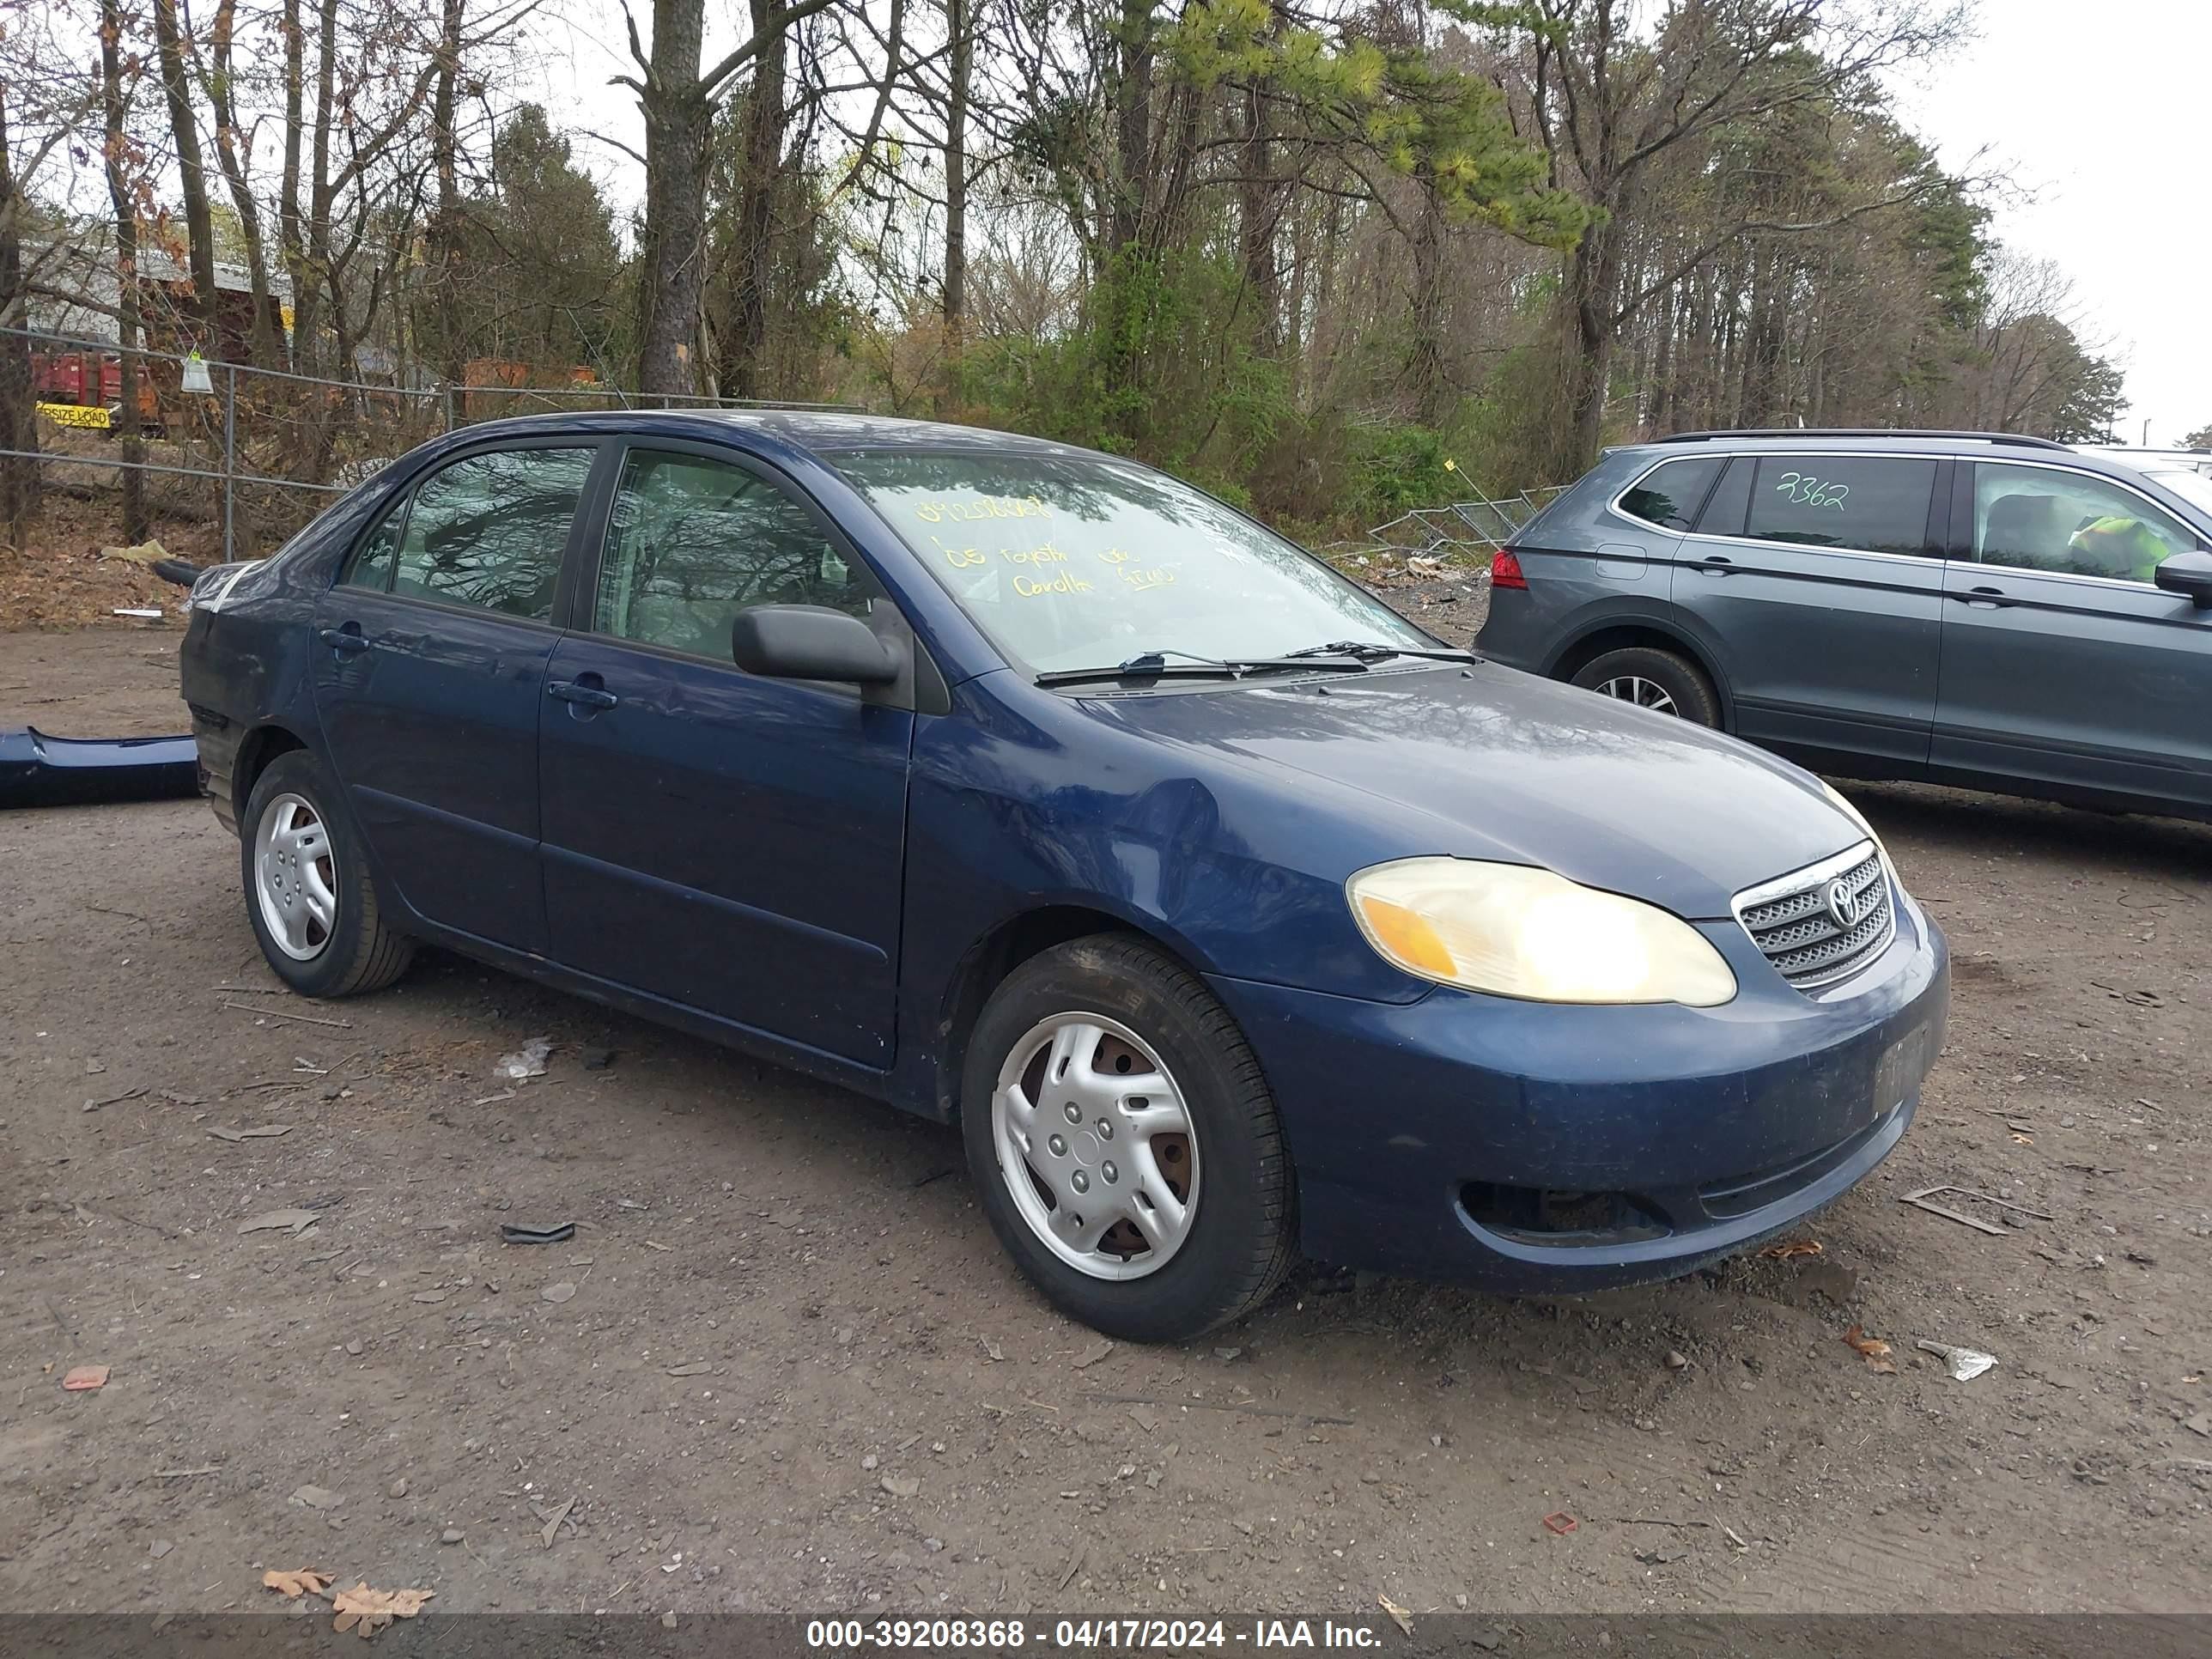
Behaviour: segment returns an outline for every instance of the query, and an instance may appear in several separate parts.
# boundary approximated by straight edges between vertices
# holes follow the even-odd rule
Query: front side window
[[[601,563],[593,624],[597,632],[702,656],[729,659],[732,622],[744,610],[765,604],[827,605],[865,619],[881,592],[869,571],[842,558],[806,507],[783,489],[733,465],[687,454],[633,450],[627,458],[611,516]]]
[[[344,584],[382,592],[389,588],[409,500],[404,492],[370,534],[361,544],[349,565],[343,580]]]
[[[1927,527],[1936,463],[1931,459],[1845,455],[1759,456],[1752,482],[1746,535],[1757,539],[1903,555],[1929,555]]]
[[[1711,486],[1724,465],[1724,458],[1703,456],[1668,461],[1653,470],[1621,496],[1620,509],[1628,515],[1662,528],[1686,532],[1689,530]]]
[[[417,486],[399,544],[392,592],[489,610],[521,618],[550,621],[568,537],[596,452],[587,447],[499,451],[472,456],[446,467]]]
[[[2148,499],[2116,483],[2093,476],[2047,467],[1981,463],[1976,470],[1973,551],[1978,562],[2027,569],[2150,583],[2164,558],[2197,545],[2196,537]]]
[[[977,624],[1010,658],[1038,672],[1110,666],[1155,651],[1169,659],[1265,659],[1323,644],[1359,641],[1419,650],[1436,641],[1293,544],[1176,480],[1139,465],[1078,453],[871,452],[838,456],[836,465]]]

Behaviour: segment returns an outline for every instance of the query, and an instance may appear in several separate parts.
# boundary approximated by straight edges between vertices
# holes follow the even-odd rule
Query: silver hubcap
[[[1165,1266],[1188,1236],[1199,1199],[1199,1155],[1183,1096],[1163,1064],[1135,1032],[1100,1015],[1069,1012],[1040,1021],[1012,1048],[1001,1066],[992,1103],[992,1127],[1000,1175],[1023,1221],[1056,1256],[1088,1275],[1111,1281],[1142,1279]]]
[[[268,933],[285,955],[298,961],[312,960],[329,944],[337,909],[337,876],[333,853],[326,827],[310,802],[298,794],[288,793],[271,799],[263,813],[255,836],[256,894]]]
[[[1665,714],[1678,715],[1679,711],[1674,699],[1656,683],[1640,677],[1623,676],[1607,679],[1594,688],[1600,695],[1629,702]]]

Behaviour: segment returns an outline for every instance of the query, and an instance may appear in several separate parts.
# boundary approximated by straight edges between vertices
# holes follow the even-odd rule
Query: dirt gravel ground
[[[1880,1174],[1804,1231],[1823,1250],[1587,1301],[1510,1301],[1310,1267],[1248,1322],[1188,1348],[1109,1347],[1056,1316],[1013,1277],[972,1200],[956,1134],[719,1049],[434,953],[390,993],[341,1006],[290,1000],[260,965],[240,903],[237,845],[191,802],[0,814],[0,1609],[175,1612],[260,1607],[262,1569],[308,1566],[437,1594],[434,1609],[1160,1612],[1445,1610],[2201,1610],[2212,1601],[2212,1193],[2206,1178],[2212,830],[1910,787],[1852,788],[1957,953],[1951,1037],[1914,1130]],[[82,732],[178,729],[167,639],[106,633],[0,638],[0,719]],[[1965,1383],[1913,1346],[1923,1339],[1988,1350],[1997,1365]],[[1953,1200],[1994,1234],[1899,1202],[1940,1182],[2003,1199]],[[509,1085],[497,1060],[540,1034],[556,1044],[544,1077]],[[574,1221],[567,1243],[504,1246],[501,1223]],[[1882,1373],[1843,1340],[1851,1326],[1893,1346]],[[240,1229],[281,1210],[308,1212],[304,1231]],[[108,1366],[104,1389],[65,1392],[66,1371]]]

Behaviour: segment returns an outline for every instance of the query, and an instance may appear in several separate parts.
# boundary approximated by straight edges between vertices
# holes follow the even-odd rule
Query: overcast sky
[[[2124,442],[2166,444],[2212,422],[2212,0],[1980,0],[1975,39],[1932,70],[1894,76],[1893,88],[1907,120],[1953,171],[2010,172],[2018,188],[1992,197],[1994,235],[2023,253],[2055,260],[2075,282],[2080,315],[2070,319],[2090,344],[2122,364],[2132,406],[2121,424]],[[568,22],[549,23],[544,97],[557,117],[641,147],[639,119],[628,92],[605,84],[622,67],[620,9],[611,0],[574,0]],[[584,143],[579,151],[627,204],[641,193],[641,169],[604,145]],[[727,37],[733,4],[710,5],[710,34]]]

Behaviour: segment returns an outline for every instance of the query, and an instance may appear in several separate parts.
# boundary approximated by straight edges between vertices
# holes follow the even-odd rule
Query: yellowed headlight
[[[1548,871],[1529,866],[1441,857],[1403,860],[1361,871],[1347,884],[1347,897],[1362,932],[1379,954],[1411,975],[1462,988],[1531,1000],[1596,1004],[1675,1003],[1708,1007],[1731,1000],[1737,989],[1733,974],[1715,946],[1687,922],[1655,906],[1580,885]]]

